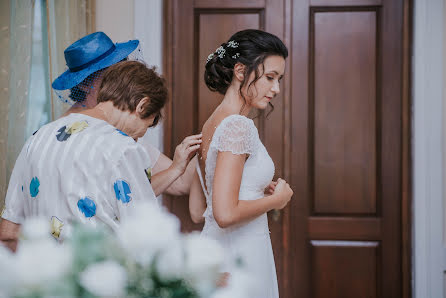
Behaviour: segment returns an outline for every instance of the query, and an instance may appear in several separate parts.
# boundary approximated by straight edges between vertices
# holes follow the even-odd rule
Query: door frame
[[[402,199],[401,203],[402,221],[401,225],[402,263],[402,297],[407,298],[413,297],[413,263],[412,257],[413,245],[412,238],[413,230],[412,223],[413,219],[412,210],[413,206],[412,185],[412,172],[413,168],[412,155],[412,104],[412,59],[411,61],[413,42],[412,38],[413,32],[413,0],[404,0],[403,5],[403,20],[402,75],[402,133],[401,140],[402,144],[401,148],[402,150],[401,189]]]

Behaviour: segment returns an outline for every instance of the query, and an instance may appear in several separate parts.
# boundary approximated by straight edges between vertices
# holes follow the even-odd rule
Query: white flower
[[[243,298],[252,297],[250,296],[246,296],[242,293],[238,292],[234,289],[230,288],[222,288],[224,289],[220,289],[213,293],[214,294],[210,297],[213,298]]]
[[[61,230],[58,240],[60,242],[62,242],[66,240],[71,238],[72,237],[73,229],[72,225],[68,223],[64,223],[64,225]]]
[[[15,267],[19,278],[17,286],[21,288],[40,288],[45,287],[48,283],[53,283],[61,279],[69,272],[72,261],[72,252],[69,246],[57,244],[49,235],[47,239],[31,241],[24,241],[20,242],[15,257]]]
[[[257,297],[262,296],[262,293],[257,293],[261,288],[256,282],[252,275],[251,275],[246,271],[237,268],[233,268],[229,274],[227,286],[223,288],[216,291],[210,298],[236,298]]]
[[[224,253],[223,249],[216,240],[201,236],[199,233],[189,233],[185,238],[186,260],[186,266],[189,273],[194,274],[198,274],[208,272],[219,272],[223,264],[224,258]]]
[[[0,244],[0,268],[7,269],[7,275],[5,272],[0,275],[0,297],[9,297],[8,293],[10,293],[14,287],[14,283],[18,276],[16,272],[15,259],[13,253],[7,248]]]
[[[188,234],[185,239],[186,263],[186,278],[196,289],[202,296],[207,296],[214,288],[218,279],[220,278],[224,259],[224,252],[222,247],[215,240],[201,236],[197,233]]]
[[[125,269],[117,263],[113,261],[105,261],[103,262],[94,264],[87,267],[87,269],[80,274],[80,282],[83,287],[93,294],[100,297],[124,297],[127,280],[127,275]]]
[[[50,223],[49,220],[48,220],[43,217],[32,217],[28,219],[27,219],[22,226],[22,232],[25,239],[38,239],[47,238],[51,231],[50,227]]]
[[[232,40],[228,42],[227,46],[230,47],[234,48],[238,48],[239,44],[239,43],[233,40]]]
[[[228,286],[227,288],[232,290],[238,293],[242,293],[244,297],[254,297],[263,294],[261,293],[257,293],[260,288],[261,290],[262,286],[257,284],[258,281],[253,278],[255,272],[249,273],[248,271],[234,268],[234,270],[231,270],[228,281]]]
[[[214,55],[214,53],[212,53],[208,55],[206,62],[206,65],[211,59],[212,61],[212,59]]]
[[[139,263],[144,266],[149,265],[157,253],[167,248],[170,244],[175,242],[179,238],[180,232],[180,224],[178,219],[173,215],[168,213],[153,203],[146,203],[144,204],[139,204],[130,211],[130,216],[122,221],[120,226],[117,230],[117,236],[125,251]]]
[[[156,269],[161,279],[166,280],[180,279],[184,276],[185,256],[184,250],[181,241],[176,241],[172,243],[171,242],[170,246],[160,253],[156,261]]]

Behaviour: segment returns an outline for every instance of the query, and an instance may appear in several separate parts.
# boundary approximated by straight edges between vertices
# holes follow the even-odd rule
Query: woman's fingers
[[[202,142],[202,140],[200,139],[193,139],[186,141],[182,144],[185,145],[187,147],[198,144],[201,144]]]
[[[188,149],[192,146],[203,143],[202,142],[201,135],[196,135],[192,136],[186,137],[180,145],[180,149],[182,146],[182,148],[187,150]]]
[[[277,182],[276,187],[280,185],[286,184],[286,181],[280,178],[278,178]]]
[[[201,140],[202,136],[202,134],[198,134],[196,135],[192,135],[185,138],[184,139],[182,142],[182,144],[188,143],[188,142],[196,140]]]
[[[189,156],[192,152],[196,152],[200,147],[200,144],[195,145],[191,146],[186,149],[186,152]]]
[[[277,182],[272,181],[268,186],[266,189],[265,193],[266,191],[266,193],[271,195],[272,194],[273,194],[277,184]]]
[[[186,137],[181,143],[177,145],[174,155],[173,160],[173,165],[181,171],[184,172],[189,162],[200,147],[202,140],[201,141],[202,134],[197,134],[199,135],[194,135]]]

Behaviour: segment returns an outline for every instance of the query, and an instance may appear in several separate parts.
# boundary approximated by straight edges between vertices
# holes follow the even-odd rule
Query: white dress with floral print
[[[201,170],[197,168],[206,198],[207,208],[204,213],[205,223],[202,233],[203,236],[214,238],[222,244],[227,254],[226,266],[225,271],[230,273],[237,264],[239,259],[256,282],[256,293],[251,297],[262,298],[275,298],[279,297],[275,265],[268,225],[267,213],[254,219],[226,228],[220,228],[214,219],[212,205],[212,189],[217,157],[218,152],[230,152],[234,154],[245,154],[249,155],[244,165],[238,200],[255,200],[264,197],[264,190],[270,183],[274,175],[274,164],[266,149],[260,140],[257,129],[251,119],[238,115],[232,115],[225,118],[217,127],[210,143],[205,162],[205,179],[202,179]]]
[[[113,229],[117,227],[120,221],[127,216],[129,209],[140,201],[157,201],[148,178],[152,165],[148,152],[131,138],[106,122],[86,115],[73,113],[48,124],[39,129],[25,144],[16,162],[10,181],[5,202],[5,208],[1,217],[20,225],[26,217],[37,216],[46,217],[52,226],[54,237],[62,239],[67,228],[73,221],[94,224],[103,223]]]

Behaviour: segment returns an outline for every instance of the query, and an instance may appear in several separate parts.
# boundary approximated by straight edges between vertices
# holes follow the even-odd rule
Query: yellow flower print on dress
[[[59,238],[63,225],[64,225],[62,221],[60,220],[55,216],[54,215],[51,219],[51,234],[57,239]]]
[[[88,123],[85,121],[76,121],[68,127],[67,132],[70,134],[72,134],[80,132],[86,128],[87,126],[88,128]]]
[[[148,167],[150,168],[145,169],[145,173],[150,183],[151,181],[151,174],[152,168]]]

